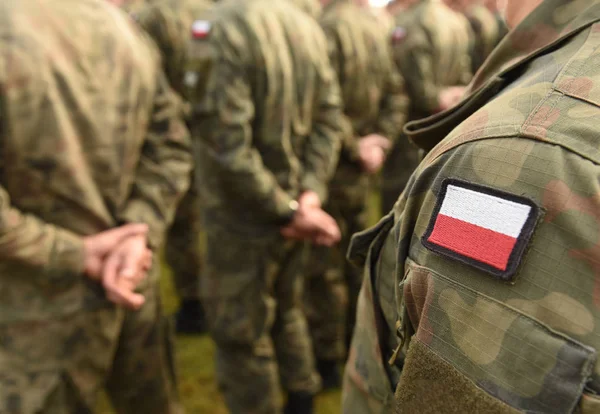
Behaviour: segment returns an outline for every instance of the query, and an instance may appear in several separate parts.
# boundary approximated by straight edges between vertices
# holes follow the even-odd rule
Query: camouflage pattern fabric
[[[206,132],[197,134],[198,184],[205,207],[225,222],[231,221],[244,228],[256,228],[260,232],[279,232],[279,227],[291,215],[290,202],[304,190],[314,190],[324,201],[327,197],[327,184],[336,167],[342,127],[340,93],[326,51],[326,41],[316,22],[286,1],[279,2],[268,11],[261,0],[240,1],[232,0],[219,3],[219,17],[211,29],[210,43],[214,61],[219,65],[212,70],[203,104],[196,108],[192,120],[193,128],[200,127]],[[248,44],[241,39],[251,35],[258,39]],[[244,67],[252,68],[252,73],[244,77]],[[232,36],[238,40],[228,41]]]
[[[475,4],[466,11],[466,15],[473,31],[474,39],[471,56],[472,70],[474,74],[501,40],[505,33],[502,26],[504,25],[501,21],[484,6],[480,4]]]
[[[342,231],[342,241],[336,249],[316,248],[307,285],[306,298],[307,315],[315,343],[316,357],[322,359],[343,359],[347,342],[342,334],[345,330],[350,337],[354,324],[355,306],[362,279],[359,272],[344,260],[351,235],[367,227],[367,201],[369,178],[359,162],[357,143],[360,138],[373,133],[379,134],[392,140],[396,137],[405,120],[408,103],[403,90],[403,82],[393,62],[386,30],[370,9],[361,7],[349,0],[339,0],[331,3],[324,9],[321,24],[329,40],[331,61],[338,75],[342,93],[347,130],[342,147],[339,164],[330,185],[330,199],[325,208],[336,220]],[[332,302],[341,308],[340,312],[330,310]]]
[[[404,129],[427,154],[392,212],[376,227],[353,238],[351,257],[365,266],[360,325],[354,337],[346,381],[367,395],[361,401],[365,404],[388,404],[396,387],[396,413],[435,413],[490,412],[598,413],[600,382],[597,350],[600,346],[598,292],[598,189],[597,180],[600,159],[597,142],[600,96],[595,88],[600,37],[600,1],[546,0],[501,42],[470,85],[471,94],[456,108],[423,121],[409,124]],[[528,200],[537,212],[527,233],[517,238],[524,241],[511,255],[512,274],[502,277],[466,257],[426,247],[427,232],[439,212],[435,205],[445,198],[446,179],[459,180],[472,186],[513,199]],[[345,400],[351,402],[360,395],[354,392]],[[344,412],[356,412],[347,404]]]
[[[201,281],[202,301],[211,334],[216,344],[216,376],[230,413],[281,413],[283,403],[281,389],[291,392],[306,392],[314,395],[320,388],[320,379],[316,373],[311,343],[301,306],[303,274],[306,258],[306,246],[297,242],[287,241],[276,234],[259,237],[249,234],[242,234],[207,221],[207,251],[206,272]]]
[[[312,17],[316,19],[320,17],[322,10],[321,4],[319,0],[283,0],[284,1],[290,1],[300,9]],[[276,0],[281,2],[282,0]]]
[[[139,24],[152,38],[161,52],[164,70],[171,85],[187,102],[189,114],[191,106],[199,104],[205,92],[205,88],[213,61],[207,58],[211,54],[204,52],[210,48],[207,39],[194,33],[193,29],[195,22],[210,22],[214,19],[213,2],[198,0],[177,0],[155,1],[138,6],[132,13]],[[199,299],[199,279],[204,267],[203,256],[200,246],[202,228],[201,203],[196,186],[192,185],[178,207],[173,224],[168,232],[165,247],[165,258],[172,270],[176,289],[181,299]]]
[[[229,408],[234,413],[263,413],[279,412],[281,408],[280,388],[294,392],[315,393],[320,387],[304,316],[301,311],[299,278],[305,267],[299,244],[282,241],[279,228],[287,222],[293,213],[289,203],[305,190],[315,191],[324,201],[327,196],[327,185],[337,162],[342,127],[340,91],[328,58],[326,39],[316,21],[286,1],[255,0],[247,1],[231,0],[219,3],[218,14],[209,36],[211,51],[215,64],[207,86],[206,98],[193,114],[192,125],[202,129],[203,134],[197,134],[198,187],[201,192],[207,237],[206,271],[201,282],[201,296],[212,336],[217,346],[217,377]]]
[[[409,121],[427,117],[439,111],[438,97],[441,91],[447,87],[465,85],[471,80],[472,74],[470,53],[472,34],[469,23],[465,17],[444,5],[441,1],[431,0],[424,0],[404,10],[399,10],[395,16],[395,26],[390,35],[395,62],[406,82],[406,89],[410,99]],[[404,188],[420,157],[418,149],[411,145],[406,136],[401,135],[390,152],[382,171],[382,213],[387,214]]]
[[[117,309],[105,299],[103,288],[83,275],[83,235],[95,234],[124,222],[145,222],[150,226],[149,241],[152,248],[159,248],[180,197],[188,188],[191,160],[188,134],[180,117],[182,107],[159,72],[158,54],[121,12],[104,2],[84,0],[0,2],[0,136],[2,140],[0,263],[0,338],[0,412],[52,412],[44,406],[53,403],[52,411],[71,412],[66,405],[75,403],[89,411],[94,395],[105,383],[113,360],[137,360],[132,351],[155,355],[137,369],[120,372],[124,400],[129,400],[126,412],[177,412],[177,397],[171,393],[174,378],[161,366],[169,360],[159,329],[162,323],[156,297],[149,296],[142,310],[134,315]],[[135,391],[145,387],[154,391],[150,408]],[[159,276],[154,271],[142,291],[152,292]],[[144,351],[137,346],[144,337]]]
[[[178,206],[173,223],[168,232],[164,252],[166,261],[172,270],[174,284],[179,298],[183,300],[190,299],[199,299],[200,279],[204,269],[204,254],[201,248],[201,242],[203,231],[200,197],[196,188],[193,183],[194,176],[191,176],[192,185]]]

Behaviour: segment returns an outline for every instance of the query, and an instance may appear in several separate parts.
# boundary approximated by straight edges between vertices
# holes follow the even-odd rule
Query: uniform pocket
[[[504,304],[430,270],[409,261],[404,290],[405,307],[416,331],[409,350],[401,381],[396,394],[399,412],[409,412],[418,406],[414,403],[436,392],[436,404],[442,413],[454,413],[458,399],[467,398],[476,407],[496,407],[491,412],[507,413],[515,411],[553,413],[571,413],[578,405],[584,388],[591,375],[596,357],[595,350],[551,329],[538,321]],[[430,374],[423,379],[423,371],[427,365]]]

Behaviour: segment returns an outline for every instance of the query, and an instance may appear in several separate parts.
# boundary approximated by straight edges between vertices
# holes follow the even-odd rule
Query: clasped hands
[[[148,225],[144,224],[128,224],[123,226],[102,232],[95,235],[84,237],[85,274],[93,280],[101,283],[106,293],[107,299],[116,304],[134,310],[141,308],[145,301],[145,297],[134,290],[143,282],[152,264],[152,252],[147,246]]]
[[[390,149],[391,145],[390,141],[386,138],[377,134],[371,134],[358,139],[358,152],[359,160],[362,166],[363,170],[369,174],[376,174],[381,168],[386,158],[386,152]]]
[[[331,246],[339,242],[341,238],[341,232],[335,220],[322,209],[321,201],[318,195],[312,191],[307,191],[302,193],[298,200],[298,208],[291,222],[286,226],[281,229],[281,233],[285,238],[300,240],[309,240],[318,245]]]

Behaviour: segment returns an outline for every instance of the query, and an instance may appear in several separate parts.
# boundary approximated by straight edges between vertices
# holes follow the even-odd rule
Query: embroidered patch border
[[[421,240],[422,244],[429,250],[440,255],[454,259],[483,271],[503,281],[512,281],[516,274],[535,229],[542,210],[530,199],[503,191],[457,179],[448,178],[443,181],[435,206],[426,231]],[[432,236],[448,193],[448,188],[451,186],[514,203],[530,208],[524,223],[521,228],[508,258],[505,269],[502,269],[476,257],[463,253],[432,240]],[[483,229],[483,233],[492,230]],[[469,223],[464,223],[468,226],[473,226]]]

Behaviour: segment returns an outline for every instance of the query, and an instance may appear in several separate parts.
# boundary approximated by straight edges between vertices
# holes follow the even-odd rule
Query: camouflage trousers
[[[388,155],[381,174],[382,178],[381,183],[381,211],[382,215],[386,215],[391,210],[407,184],[410,177],[418,165],[422,157],[418,148],[411,143],[405,135],[401,135],[398,139]]]
[[[314,346],[315,357],[320,360],[344,360],[347,348],[355,323],[356,305],[362,281],[361,269],[354,266],[346,260],[346,254],[352,235],[365,229],[368,224],[368,214],[367,201],[369,185],[368,177],[357,170],[352,170],[349,165],[338,168],[330,189],[330,200],[324,209],[336,219],[342,233],[342,239],[338,246],[331,248],[313,246],[311,250],[310,263],[306,284],[304,305]]]
[[[192,183],[188,192],[184,197],[177,209],[173,224],[168,232],[165,247],[165,260],[172,270],[176,290],[180,299],[199,299],[199,278],[203,268],[203,260],[200,242],[202,230],[201,206],[196,186]]]
[[[305,265],[306,249],[304,244],[283,239],[275,228],[244,231],[238,226],[225,227],[207,219],[206,234],[207,240],[206,271],[201,281],[201,297],[211,334],[216,344],[216,376],[230,412],[234,414],[280,413],[282,409],[282,388],[286,391],[316,393],[320,388],[320,381],[315,369],[315,364],[305,319],[301,309],[302,287],[302,272]]]
[[[184,412],[178,402],[173,361],[171,329],[167,319],[162,315],[157,286],[145,290],[146,302],[139,312],[130,312],[111,306],[94,310],[84,310],[78,313],[58,318],[41,321],[25,321],[0,325],[0,414],[84,414],[93,412],[98,392],[106,387],[116,412],[126,414],[176,414]]]

